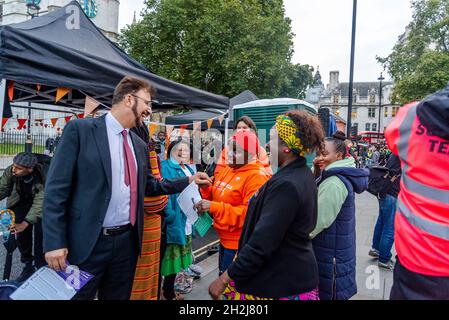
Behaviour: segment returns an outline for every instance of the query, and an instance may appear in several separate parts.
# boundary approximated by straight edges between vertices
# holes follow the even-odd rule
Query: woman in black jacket
[[[305,154],[322,149],[324,133],[318,119],[303,111],[294,110],[278,117],[270,135],[271,162],[278,163],[279,170],[254,196],[250,201],[236,259],[227,271],[210,285],[209,292],[214,299],[219,299],[222,294],[228,299],[244,300],[249,299],[318,300],[318,269],[309,234],[314,228],[317,220],[317,187],[311,171],[306,164]]]

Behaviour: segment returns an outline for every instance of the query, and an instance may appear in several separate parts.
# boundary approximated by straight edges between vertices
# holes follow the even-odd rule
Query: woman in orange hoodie
[[[250,117],[246,116],[242,116],[242,117],[238,119],[235,123],[234,132],[246,131],[250,131],[257,135],[257,128],[255,123]],[[265,149],[260,145],[256,153],[257,158],[263,165],[268,175],[272,176],[273,174],[270,164],[268,155]],[[225,147],[222,151],[215,168],[214,172],[214,176],[217,176],[221,170],[225,169],[228,164],[228,156],[229,148]]]
[[[244,223],[248,204],[251,198],[258,189],[268,181],[271,176],[268,175],[262,163],[257,158],[257,154],[260,147],[257,137],[253,132],[247,131],[240,131],[233,136],[229,145],[228,157],[229,161],[228,165],[215,176],[214,184],[210,187],[205,189],[201,189],[203,200],[195,205],[199,215],[209,211],[214,220],[214,227],[218,234],[220,239],[219,262],[219,271],[221,275],[232,262],[238,248],[239,240]]]

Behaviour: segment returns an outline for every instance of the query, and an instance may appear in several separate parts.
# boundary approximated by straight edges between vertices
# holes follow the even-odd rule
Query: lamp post
[[[31,118],[32,114],[31,109],[31,103],[29,103],[28,106],[28,115],[27,128],[27,132],[25,146],[25,152],[32,152],[32,148],[33,144],[32,145],[31,124]],[[26,0],[27,12],[27,13],[31,18],[32,19],[38,16],[39,14],[40,8],[40,4],[41,0]]]
[[[351,122],[353,98],[353,87],[354,65],[355,44],[356,32],[356,27],[357,5],[357,0],[353,0],[353,13],[352,28],[351,49],[350,68],[350,72],[348,102],[347,128],[347,135],[348,139],[351,136],[352,122]]]
[[[38,16],[40,8],[39,3],[40,5],[41,0],[26,0],[27,12],[28,16],[29,14],[32,20],[34,17]]]
[[[382,71],[378,80],[380,81],[379,92],[379,108],[378,125],[378,132],[380,138],[380,124],[381,120],[382,102],[382,81],[385,80],[385,79],[382,74]]]
[[[32,144],[31,125],[31,118],[32,114],[31,109],[31,102],[29,102],[28,107],[28,115],[27,128],[27,132],[25,146],[25,152],[31,153],[32,152],[33,142]]]

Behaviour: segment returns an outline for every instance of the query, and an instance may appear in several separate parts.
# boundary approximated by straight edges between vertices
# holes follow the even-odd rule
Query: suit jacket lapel
[[[112,173],[109,143],[108,138],[106,124],[105,120],[105,116],[95,119],[94,128],[95,126],[94,132],[94,136],[99,153],[102,160],[102,164],[108,183],[110,188],[112,188]]]

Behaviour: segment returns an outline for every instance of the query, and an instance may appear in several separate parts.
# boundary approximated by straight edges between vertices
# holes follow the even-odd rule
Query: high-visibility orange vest
[[[402,107],[391,125],[387,128],[385,135],[389,148],[400,158],[402,167],[401,189],[398,199],[398,206],[395,219],[395,247],[401,263],[410,271],[429,276],[449,276],[449,141],[433,135],[421,123],[417,115],[417,102]]]

